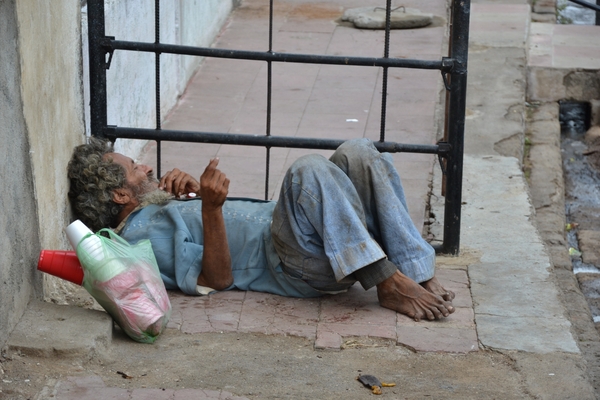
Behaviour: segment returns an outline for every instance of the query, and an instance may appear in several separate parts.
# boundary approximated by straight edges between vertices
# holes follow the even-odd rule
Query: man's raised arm
[[[204,240],[204,249],[202,263],[202,269],[197,282],[200,286],[206,286],[218,290],[223,290],[230,286],[233,282],[231,266],[231,257],[227,240],[225,225],[222,208],[228,194],[229,180],[226,175],[216,168],[219,161],[216,157],[210,161],[200,179],[200,185],[199,194],[202,200],[202,216]]]

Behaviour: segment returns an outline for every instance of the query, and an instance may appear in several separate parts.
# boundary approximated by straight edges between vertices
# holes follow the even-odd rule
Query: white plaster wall
[[[108,124],[126,127],[156,128],[155,55],[150,53],[117,51],[114,55],[110,68],[107,72]],[[162,0],[160,4],[160,41],[164,43],[197,46],[210,46],[232,9],[233,0]],[[105,0],[105,30],[107,36],[113,36],[118,40],[149,42],[155,42],[155,20],[154,1],[144,0]],[[174,106],[200,62],[198,57],[162,54],[160,66],[160,102],[161,122]],[[82,8],[83,55],[85,92],[85,105],[89,104],[89,93],[87,31],[87,7]],[[117,140],[116,150],[136,159],[146,142],[137,140]],[[86,107],[86,121],[89,121],[89,107]],[[89,122],[86,122],[87,130],[89,136]]]
[[[50,2],[43,0],[16,0],[16,9],[21,77],[20,88],[25,128],[27,133],[33,181],[33,193],[23,192],[22,196],[33,196],[36,202],[39,238],[42,249],[70,249],[62,228],[70,223],[71,215],[67,199],[68,185],[66,169],[73,147],[85,140],[84,132],[81,57],[80,8],[78,0]],[[63,287],[64,281],[44,275],[44,291],[52,292]],[[27,268],[35,269],[36,265],[28,265]]]
[[[33,195],[33,183],[26,126],[22,110],[18,25],[16,17],[16,0],[0,0],[0,173],[3,183],[0,193],[0,283],[0,349],[17,323],[32,297],[40,298],[42,291],[42,280],[40,274],[35,272],[35,264],[39,256],[40,246],[38,235],[38,225],[35,199]]]
[[[3,256],[0,262],[0,348],[22,314],[30,299],[44,297],[59,301],[74,287],[71,283],[36,271],[39,249],[71,249],[62,230],[72,219],[67,197],[68,187],[66,168],[74,147],[85,141],[89,97],[87,71],[87,30],[80,0],[0,0],[0,135],[3,144],[0,148],[0,175],[4,180],[0,212],[0,248]],[[154,56],[142,54],[117,54],[109,73],[109,123],[130,126],[154,127]],[[163,0],[161,4],[161,38],[166,42],[191,44],[202,46],[210,46],[232,7],[232,0]],[[107,34],[126,40],[154,41],[154,2],[150,0],[105,0],[107,12]],[[200,60],[175,56],[162,56],[161,69],[161,108],[163,116],[173,107]],[[132,155],[137,154],[141,145],[118,144]]]
[[[84,138],[80,48],[80,10],[76,6],[77,0],[54,2],[50,3],[44,0],[17,0],[17,12],[19,28],[21,83],[21,93],[23,105],[23,112],[28,132],[34,180],[34,195],[37,200],[41,244],[45,249],[60,248],[67,244],[66,240],[57,229],[63,226],[69,219],[68,204],[65,196],[68,190],[68,181],[66,175],[66,167],[74,146],[83,142]]]

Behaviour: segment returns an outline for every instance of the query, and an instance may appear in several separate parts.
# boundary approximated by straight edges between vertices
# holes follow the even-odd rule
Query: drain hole
[[[586,102],[568,101],[559,101],[559,119],[561,127],[561,134],[572,137],[585,134],[590,127],[591,113],[591,108],[590,103]]]

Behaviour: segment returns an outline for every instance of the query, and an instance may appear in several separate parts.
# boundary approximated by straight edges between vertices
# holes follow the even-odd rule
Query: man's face
[[[138,198],[150,192],[158,189],[158,180],[154,177],[152,168],[146,165],[136,163],[130,158],[118,153],[110,153],[106,155],[112,158],[112,161],[122,166],[126,172],[126,177],[127,187],[133,191],[136,198]]]

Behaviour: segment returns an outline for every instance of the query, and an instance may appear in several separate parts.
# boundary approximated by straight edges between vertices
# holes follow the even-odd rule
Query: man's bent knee
[[[330,175],[330,171],[332,167],[336,167],[327,159],[321,155],[313,154],[306,155],[299,158],[291,165],[287,172],[288,177],[300,177],[313,176],[322,177]]]
[[[359,138],[346,141],[339,146],[335,151],[334,156],[338,155],[351,154],[355,154],[359,155],[364,153],[366,149],[367,150],[373,150],[377,151],[372,141],[366,138]]]

